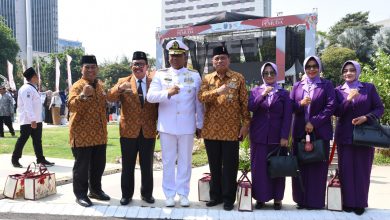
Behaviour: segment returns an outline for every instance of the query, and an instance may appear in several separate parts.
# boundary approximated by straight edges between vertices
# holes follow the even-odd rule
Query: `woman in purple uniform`
[[[250,126],[251,154],[251,167],[253,186],[253,196],[257,201],[255,208],[259,209],[263,207],[265,202],[274,199],[274,209],[279,210],[281,209],[285,186],[285,178],[278,178],[272,179],[267,176],[267,155],[276,148],[281,146],[285,152],[288,144],[288,139],[292,116],[292,104],[287,91],[280,87],[277,83],[278,72],[277,67],[274,63],[268,62],[261,67],[261,72],[264,83],[260,86],[256,87],[251,91],[248,106],[249,110],[253,112],[253,117]]]
[[[319,58],[315,56],[309,56],[304,61],[304,66],[306,77],[302,80],[294,85],[289,97],[293,100],[294,112],[293,134],[294,142],[293,150],[295,155],[297,151],[297,143],[301,141],[307,133],[314,135],[316,139],[323,139],[327,157],[329,152],[329,143],[333,136],[331,117],[335,110],[335,91],[332,83],[328,80],[319,77],[322,70],[322,66]],[[299,164],[303,184],[305,191],[302,191],[298,178],[292,178],[293,199],[297,204],[298,209],[306,208],[307,209],[322,209],[325,205],[325,196],[328,166],[327,161],[321,161],[307,164]]]
[[[345,81],[344,84],[336,88],[336,98],[338,105],[335,114],[338,118],[335,135],[335,139],[337,144],[339,173],[342,186],[343,210],[349,212],[354,212],[359,215],[363,214],[368,204],[368,194],[370,182],[370,176],[372,164],[374,156],[374,148],[369,146],[357,146],[352,144],[353,129],[354,125],[359,125],[369,120],[366,115],[371,114],[380,119],[384,111],[384,107],[374,85],[370,83],[359,82],[359,77],[361,70],[360,64],[355,61],[346,61],[342,68],[342,75]]]

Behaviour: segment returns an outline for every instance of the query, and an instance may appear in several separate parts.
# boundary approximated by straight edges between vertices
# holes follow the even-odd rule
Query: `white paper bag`
[[[3,194],[6,197],[13,199],[23,198],[24,194],[24,181],[25,175],[21,174],[17,174],[13,175],[9,175],[7,178],[4,189]]]
[[[327,209],[329,210],[340,211],[344,210],[342,208],[342,202],[341,185],[339,179],[338,170],[336,170],[336,173],[334,177],[330,180],[329,180],[327,188]]]
[[[253,211],[252,202],[252,186],[250,182],[248,181],[243,181],[239,183],[237,189],[237,194],[238,210],[241,211]]]
[[[198,195],[199,201],[201,201],[208,202],[210,199],[210,184],[211,176],[209,173],[205,173],[203,177],[198,180]]]
[[[40,165],[40,172],[37,172],[36,175],[27,177],[25,180],[25,189],[24,198],[30,200],[37,200],[46,197],[50,195],[56,194],[56,180],[55,175],[54,173],[50,173],[44,165]]]

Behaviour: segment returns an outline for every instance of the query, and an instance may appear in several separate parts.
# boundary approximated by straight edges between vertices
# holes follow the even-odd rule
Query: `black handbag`
[[[372,123],[362,123],[364,124],[354,126],[353,135],[353,144],[356,145],[373,146],[375,147],[390,148],[390,126],[385,125],[381,125],[378,118],[374,115],[373,114],[369,114],[365,117],[369,118]]]
[[[305,146],[306,140],[304,139],[303,138],[301,142],[298,142],[297,151],[297,153],[298,161],[303,164],[304,164],[323,161],[327,160],[326,156],[326,152],[325,148],[324,141],[320,139],[316,139],[314,134],[310,134],[311,143],[313,144],[313,148],[310,152],[305,150]]]
[[[291,155],[289,151],[287,151],[287,155],[280,155],[281,147],[278,147],[267,155],[268,170],[268,174],[270,178],[274,178],[290,176],[295,177],[299,175],[299,171],[298,162],[296,156]]]

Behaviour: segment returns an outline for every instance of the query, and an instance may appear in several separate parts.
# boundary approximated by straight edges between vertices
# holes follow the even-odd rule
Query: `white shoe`
[[[189,207],[190,205],[190,203],[187,197],[183,195],[180,195],[180,200],[179,198],[180,204],[182,207]]]
[[[166,199],[165,204],[166,207],[174,207],[175,206],[175,202],[173,197],[170,197]]]

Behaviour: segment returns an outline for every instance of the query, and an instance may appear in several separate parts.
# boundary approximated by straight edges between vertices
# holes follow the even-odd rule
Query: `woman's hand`
[[[367,117],[365,116],[362,116],[352,119],[352,124],[355,125],[360,125],[366,122],[367,121]]]
[[[281,147],[288,147],[288,140],[283,138],[281,138],[280,143]]]
[[[305,127],[305,131],[309,133],[310,133],[314,130],[314,126],[309,122],[308,121]]]
[[[308,106],[311,102],[311,98],[308,96],[306,96],[306,97],[302,99],[299,103],[301,106]]]

